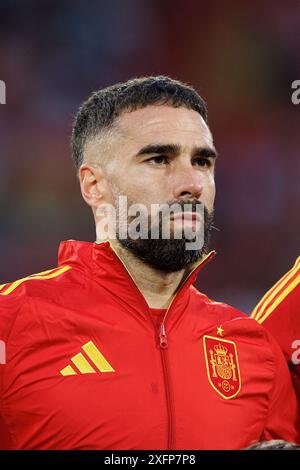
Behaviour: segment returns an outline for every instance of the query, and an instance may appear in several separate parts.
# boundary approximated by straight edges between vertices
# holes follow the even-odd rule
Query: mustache
[[[140,219],[148,223],[149,226],[152,226],[153,222],[155,223],[155,221],[161,224],[165,213],[171,213],[175,217],[178,215],[182,215],[185,211],[188,212],[197,214],[200,208],[200,213],[202,212],[204,216],[204,223],[205,227],[219,231],[219,229],[213,225],[214,214],[214,210],[209,211],[206,206],[202,201],[193,199],[189,200],[174,200],[163,203],[158,204],[160,207],[157,212],[155,210],[154,214],[146,213],[140,213]],[[135,215],[131,215],[127,218],[131,223],[137,216]],[[156,218],[158,215],[158,219]]]
[[[191,200],[182,200],[178,201],[174,201],[165,203],[169,206],[169,210],[173,210],[173,205],[174,207],[174,214],[184,212],[185,207],[188,207],[191,212],[196,212],[199,207],[204,207],[204,209],[208,214],[208,210],[207,208],[201,201]]]

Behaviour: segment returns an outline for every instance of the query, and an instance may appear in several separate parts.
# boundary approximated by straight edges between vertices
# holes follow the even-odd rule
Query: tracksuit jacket
[[[0,286],[0,448],[12,449],[239,449],[261,439],[283,439],[296,442],[298,417],[297,403],[284,357],[269,333],[254,320],[225,304],[210,300],[193,286],[198,272],[215,254],[210,254],[199,263],[181,285],[167,309],[151,309],[109,242],[100,243],[71,241],[61,242],[57,268]]]
[[[300,255],[293,266],[264,296],[253,311],[251,317],[270,331],[279,344],[287,362],[290,370],[299,403],[300,405]]]

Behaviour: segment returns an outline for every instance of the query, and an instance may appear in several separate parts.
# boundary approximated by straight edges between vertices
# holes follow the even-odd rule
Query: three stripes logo
[[[89,340],[89,342],[82,346],[82,351],[83,350],[87,357],[81,352],[72,357],[71,359],[73,366],[69,365],[60,371],[60,375],[66,376],[82,374],[93,374],[100,370],[101,373],[110,372],[115,372],[115,371],[99,350],[93,342]]]

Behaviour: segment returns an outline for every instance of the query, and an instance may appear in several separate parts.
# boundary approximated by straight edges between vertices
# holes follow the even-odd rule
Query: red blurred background
[[[70,157],[69,141],[73,116],[79,105],[91,92],[104,86],[136,76],[152,74],[168,75],[193,84],[208,103],[209,121],[220,156],[217,169],[217,195],[215,224],[220,231],[213,234],[212,245],[218,252],[218,256],[199,276],[198,287],[213,298],[225,301],[249,313],[264,292],[288,269],[299,254],[300,194],[299,176],[300,172],[299,145],[300,106],[293,105],[291,99],[293,81],[300,78],[300,0],[266,0],[257,4],[251,1],[208,2],[187,0],[109,0],[72,1],[36,0],[18,1],[0,0],[0,79],[5,81],[7,90],[6,105],[0,105],[0,284],[56,266],[58,242],[64,239],[95,240],[92,214],[82,200]]]

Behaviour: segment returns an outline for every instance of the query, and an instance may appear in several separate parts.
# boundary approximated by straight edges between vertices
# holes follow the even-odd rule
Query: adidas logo
[[[92,341],[91,341],[82,346],[82,350],[85,352],[86,356],[90,359],[91,364],[87,359],[81,352],[71,358],[72,363],[76,366],[76,369],[69,365],[60,371],[60,374],[64,376],[76,375],[79,373],[85,374],[94,373],[98,372],[94,369],[97,369],[101,372],[115,372],[114,370],[105,358]],[[93,365],[92,367],[91,362]]]

